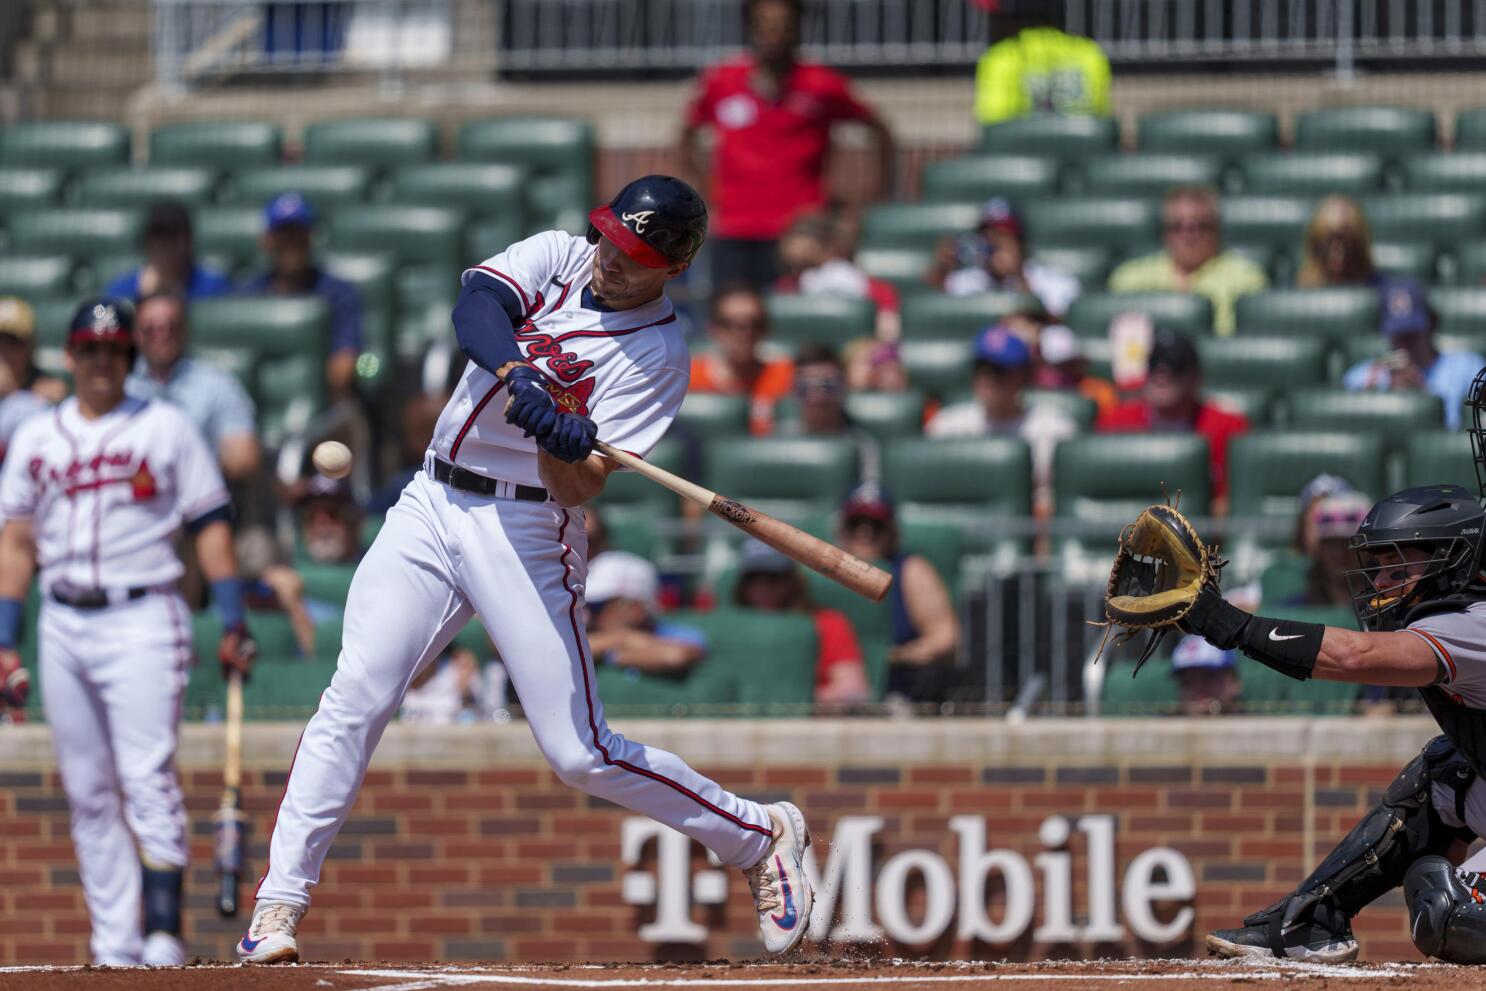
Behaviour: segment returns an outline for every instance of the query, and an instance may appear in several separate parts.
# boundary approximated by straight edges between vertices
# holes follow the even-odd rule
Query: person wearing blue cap
[[[1459,430],[1462,406],[1469,393],[1472,380],[1486,363],[1486,357],[1472,351],[1437,351],[1434,340],[1435,316],[1421,287],[1410,280],[1390,280],[1381,286],[1381,309],[1380,328],[1389,349],[1379,358],[1361,362],[1349,369],[1343,377],[1343,387],[1352,390],[1424,390],[1441,398],[1445,425],[1450,430]]]
[[[989,436],[1019,436],[1028,443],[1032,454],[1035,500],[1039,512],[1051,509],[1051,464],[1056,444],[1077,434],[1077,424],[1065,413],[1051,404],[1026,404],[1023,396],[1032,375],[1032,354],[1026,342],[1003,323],[986,328],[976,339],[974,352],[973,399],[944,407],[927,425],[926,434],[933,438]]]
[[[329,351],[326,362],[326,378],[331,400],[337,400],[348,395],[355,378],[357,359],[363,348],[362,303],[356,287],[330,274],[314,263],[312,238],[316,217],[311,204],[298,192],[284,192],[273,198],[265,207],[265,229],[260,241],[260,248],[269,263],[269,270],[245,285],[247,292],[266,295],[315,295],[325,299],[330,311]]]

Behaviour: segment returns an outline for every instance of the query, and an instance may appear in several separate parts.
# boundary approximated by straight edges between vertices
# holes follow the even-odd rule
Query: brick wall
[[[873,868],[905,849],[933,849],[956,867],[955,815],[985,818],[988,847],[1013,849],[1034,863],[1040,826],[1048,817],[1108,814],[1115,817],[1117,877],[1142,849],[1169,845],[1188,857],[1197,882],[1195,925],[1186,940],[1166,946],[1045,946],[1025,938],[1012,946],[963,945],[949,934],[930,947],[880,946],[868,950],[893,955],[1028,957],[1201,952],[1201,933],[1270,902],[1301,878],[1308,844],[1319,854],[1341,835],[1431,733],[1423,720],[1164,722],[1032,722],[1019,727],[980,722],[648,723],[625,727],[631,736],[687,754],[727,786],[763,800],[790,798],[807,811],[818,841],[827,841],[842,816],[880,816]],[[705,943],[656,947],[638,940],[636,928],[654,918],[654,909],[624,903],[624,873],[656,871],[654,843],[636,866],[621,865],[619,832],[627,813],[564,788],[541,764],[523,725],[438,730],[393,727],[374,763],[356,811],[335,845],[303,931],[307,953],[315,959],[620,959],[756,955],[747,885],[731,871],[723,904],[691,909],[691,918],[711,931]],[[85,961],[87,925],[69,839],[66,810],[43,727],[0,730],[0,964]],[[193,834],[188,923],[191,953],[224,959],[243,923],[218,919],[212,907],[210,817],[219,793],[219,729],[193,725],[184,734],[181,759]],[[250,726],[246,802],[253,821],[251,863],[262,868],[269,826],[298,726]],[[1415,959],[1396,894],[1360,917],[1364,952],[1374,958]],[[1071,846],[1074,914],[1085,914],[1086,856],[1077,833]],[[917,920],[924,900],[922,886],[909,885],[908,912]],[[992,886],[990,915],[998,918],[1002,893]],[[1043,918],[1044,900],[1039,878],[1036,922]],[[693,847],[693,867],[708,867]]]

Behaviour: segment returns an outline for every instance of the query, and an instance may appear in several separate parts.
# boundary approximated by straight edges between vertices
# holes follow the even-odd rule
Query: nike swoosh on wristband
[[[792,930],[797,923],[798,918],[791,887],[788,881],[781,860],[776,856],[776,865],[778,869],[785,903],[784,912],[780,915],[770,917],[781,929]]]
[[[1283,636],[1277,635],[1277,629],[1270,629],[1268,636],[1269,639],[1276,642],[1296,639],[1305,635],[1299,634]]]

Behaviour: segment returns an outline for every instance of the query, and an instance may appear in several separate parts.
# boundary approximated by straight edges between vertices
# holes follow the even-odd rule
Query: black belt
[[[533,502],[546,502],[550,498],[546,488],[523,485],[484,476],[439,458],[432,458],[432,477],[437,481],[458,490],[486,496]]]
[[[80,610],[100,610],[120,603],[139,599],[157,590],[159,586],[150,586],[115,590],[101,588],[53,587],[50,591],[50,597],[56,602]]]

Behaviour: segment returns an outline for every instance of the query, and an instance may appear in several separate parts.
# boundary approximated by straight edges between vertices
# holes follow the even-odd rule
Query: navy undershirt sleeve
[[[515,340],[515,326],[524,316],[520,302],[510,287],[499,281],[479,273],[473,273],[463,287],[452,314],[457,339],[462,351],[478,365],[493,374],[508,363],[526,361]]]

